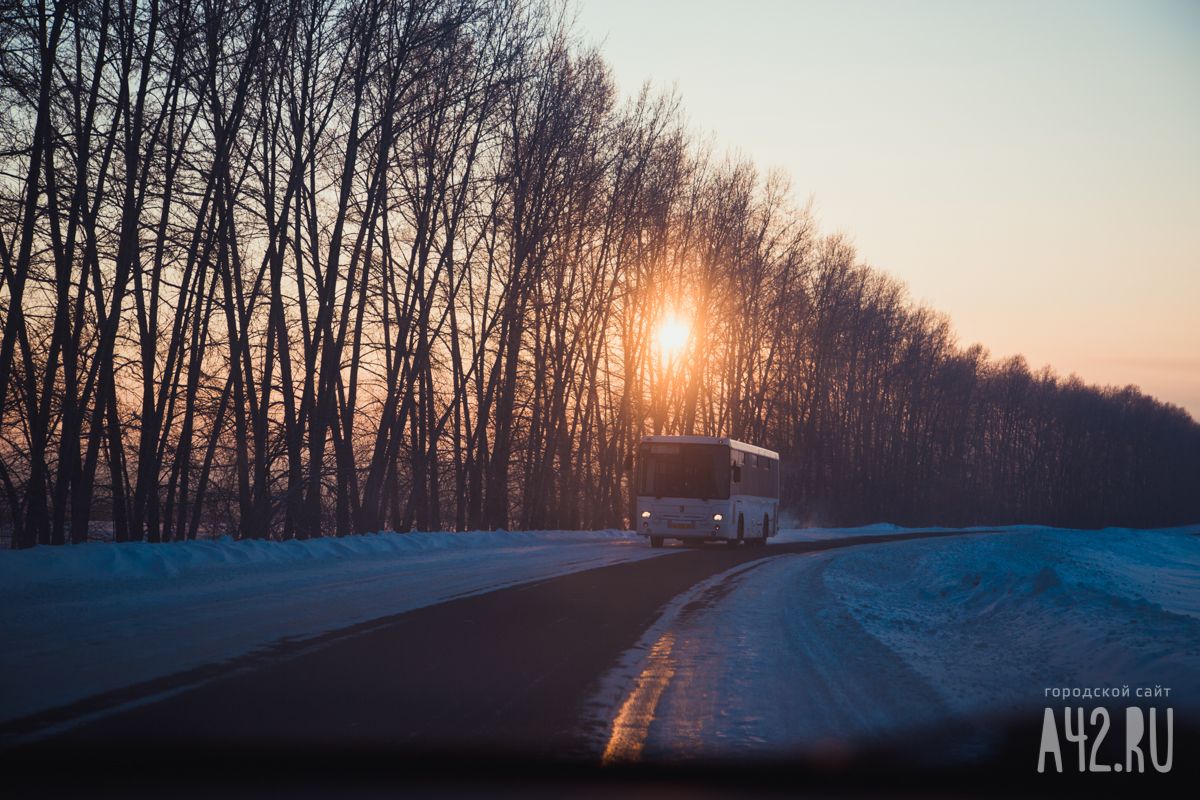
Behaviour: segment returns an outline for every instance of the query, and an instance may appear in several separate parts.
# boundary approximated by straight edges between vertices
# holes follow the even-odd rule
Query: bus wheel
[[[770,534],[770,516],[765,514],[763,519],[762,536],[758,543],[761,546],[765,546]]]
[[[744,537],[744,517],[739,514],[737,530],[737,538],[732,540],[728,540],[727,543],[729,547],[736,547],[743,543]]]
[[[664,537],[658,536],[650,536],[650,544],[652,548],[659,548],[663,547],[664,541]]]

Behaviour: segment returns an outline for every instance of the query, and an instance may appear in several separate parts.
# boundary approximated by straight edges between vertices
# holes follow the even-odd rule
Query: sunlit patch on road
[[[604,765],[637,761],[640,756],[659,701],[675,672],[671,654],[675,639],[674,633],[669,631],[661,636],[651,649],[645,667],[636,680],[635,687],[625,701],[614,721],[611,735],[602,758]]]

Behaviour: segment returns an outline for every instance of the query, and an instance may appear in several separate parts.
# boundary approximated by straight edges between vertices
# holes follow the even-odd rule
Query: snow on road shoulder
[[[300,639],[454,598],[600,566],[668,554],[671,550],[651,550],[643,539],[625,531],[503,532],[382,534],[283,542],[221,540],[157,545],[142,543],[90,545],[0,552],[0,684],[0,723],[105,692],[250,653],[284,639]]]
[[[678,659],[673,650],[676,642],[675,631],[681,628],[696,610],[707,606],[734,586],[743,573],[774,562],[770,560],[756,560],[737,565],[699,582],[675,597],[660,609],[658,618],[640,637],[637,643],[622,655],[618,663],[604,675],[596,692],[587,705],[582,727],[593,735],[592,743],[605,763],[623,763],[636,761],[641,755],[650,724],[654,721],[660,696],[675,676]]]
[[[1200,714],[1200,527],[1167,531],[1077,531],[1024,527],[997,534],[905,541],[770,559],[757,568],[721,576],[722,589],[708,591],[708,603],[688,594],[672,603],[652,636],[671,646],[630,652],[614,678],[625,676],[626,698],[633,698],[648,676],[671,676],[653,695],[654,709],[637,711],[645,758],[672,760],[836,751],[873,744],[910,731],[1033,714],[1036,721],[1045,705],[1062,703],[1044,698],[1045,688],[1169,686],[1175,713]],[[987,722],[975,735],[956,742],[956,756],[968,758],[989,745]]]
[[[655,647],[646,642],[626,655],[596,700],[597,710],[607,705],[614,719],[604,752],[615,760],[673,761],[731,759],[838,748],[886,733],[901,720],[912,724],[929,723],[946,711],[936,692],[896,655],[857,627],[847,611],[824,596],[823,575],[839,553],[829,552],[784,555],[716,576],[700,593],[690,592],[671,601],[653,632]],[[653,697],[655,707],[625,720],[647,678],[667,674],[671,679]],[[624,678],[626,698],[614,706],[612,684]]]

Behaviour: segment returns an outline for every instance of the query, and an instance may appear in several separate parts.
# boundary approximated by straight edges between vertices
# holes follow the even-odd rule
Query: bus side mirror
[[[742,480],[742,467],[739,465],[732,465],[732,471],[731,475],[733,483],[740,483]]]
[[[624,471],[629,472],[633,471],[633,458],[632,454],[626,454],[624,461]]]

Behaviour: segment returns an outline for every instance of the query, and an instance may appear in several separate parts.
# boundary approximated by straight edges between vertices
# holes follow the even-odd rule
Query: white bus
[[[666,538],[693,541],[723,541],[736,545],[742,541],[761,546],[777,532],[779,497],[779,456],[776,452],[727,438],[692,436],[643,436],[639,447],[635,477],[637,500],[637,531],[648,538],[652,547],[661,547]]]

